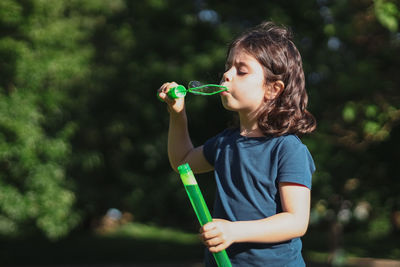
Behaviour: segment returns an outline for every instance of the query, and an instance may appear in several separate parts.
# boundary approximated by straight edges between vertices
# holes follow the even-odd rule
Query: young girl
[[[242,34],[229,47],[225,72],[220,83],[229,89],[220,94],[223,105],[226,109],[237,112],[239,116],[240,126],[235,129],[227,129],[207,141],[203,146],[193,147],[188,131],[184,99],[169,99],[166,94],[170,88],[177,86],[175,82],[163,84],[157,93],[167,103],[170,116],[170,126],[168,136],[168,153],[171,165],[176,170],[179,165],[188,162],[195,174],[214,170],[217,187],[217,192],[213,210],[213,221],[203,226],[200,230],[201,237],[208,249],[205,259],[206,266],[216,266],[211,253],[226,249],[233,266],[305,266],[301,253],[302,244],[300,238],[306,232],[309,220],[311,177],[315,167],[309,151],[296,135],[308,133],[315,129],[316,123],[314,118],[306,109],[308,99],[305,86],[301,57],[287,29],[266,22]]]

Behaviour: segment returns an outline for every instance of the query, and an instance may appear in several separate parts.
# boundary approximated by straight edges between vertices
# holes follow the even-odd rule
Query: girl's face
[[[229,90],[220,93],[223,106],[228,110],[247,113],[248,114],[256,112],[264,101],[267,88],[264,78],[264,73],[262,65],[252,56],[243,50],[237,49],[233,49],[228,57],[226,64],[226,70],[221,81],[221,85],[226,86]]]

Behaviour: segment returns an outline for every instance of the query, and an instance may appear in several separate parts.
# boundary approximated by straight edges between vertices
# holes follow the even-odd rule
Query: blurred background
[[[202,262],[203,248],[197,237],[198,224],[178,175],[170,168],[166,151],[168,123],[166,108],[156,97],[156,91],[165,81],[176,81],[185,85],[191,80],[218,83],[224,68],[227,45],[238,33],[267,19],[288,26],[295,32],[295,43],[302,54],[309,100],[309,110],[318,118],[317,132],[301,138],[313,155],[317,168],[313,177],[312,206],[309,231],[304,238],[304,256],[310,266],[368,266],[372,262],[400,265],[400,227],[400,74],[400,35],[399,31],[400,5],[399,0],[305,0],[301,1],[153,0],[132,1],[126,0],[0,0],[0,265],[164,264],[188,266]],[[190,132],[195,145],[199,145],[228,126],[233,115],[223,109],[218,96],[204,97],[189,95],[187,101]],[[211,208],[216,189],[211,173],[196,176]]]

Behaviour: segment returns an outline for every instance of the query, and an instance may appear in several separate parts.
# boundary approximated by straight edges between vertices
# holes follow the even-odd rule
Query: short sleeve
[[[312,175],[315,170],[315,165],[312,157],[307,147],[298,140],[294,140],[292,139],[282,143],[282,145],[279,154],[278,171],[277,182],[289,182],[301,184],[311,189],[311,185]]]

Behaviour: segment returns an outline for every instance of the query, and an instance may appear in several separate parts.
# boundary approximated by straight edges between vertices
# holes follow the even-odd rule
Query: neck
[[[260,137],[264,136],[263,132],[261,130],[258,125],[257,118],[256,114],[246,114],[246,115],[239,113],[240,127],[240,133],[242,136],[251,137]]]

